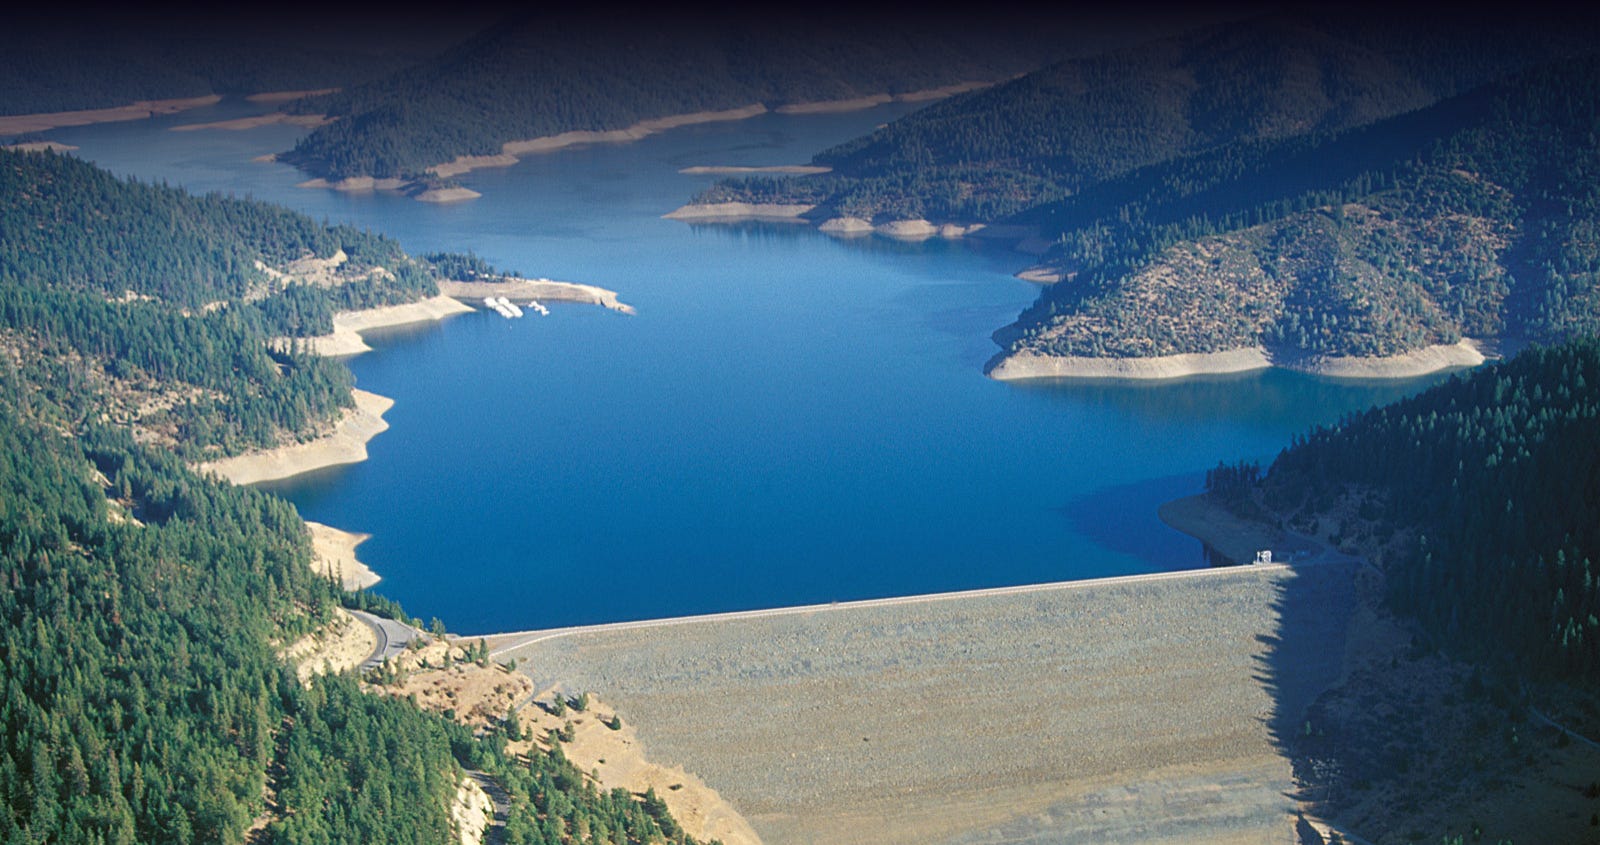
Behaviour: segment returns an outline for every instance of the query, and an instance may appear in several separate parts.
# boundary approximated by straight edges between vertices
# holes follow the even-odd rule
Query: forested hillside
[[[488,773],[506,790],[512,811],[502,832],[505,843],[576,845],[597,831],[618,841],[691,843],[659,803],[599,789],[556,751],[509,756],[500,733],[481,735],[402,699],[369,694],[349,675],[301,681],[279,652],[297,637],[328,622],[340,602],[399,612],[389,602],[343,591],[313,573],[309,533],[293,507],[275,497],[194,475],[182,460],[311,432],[349,399],[350,372],[329,360],[269,348],[272,334],[323,331],[330,309],[408,299],[430,290],[443,269],[468,275],[489,270],[470,255],[413,260],[382,236],[319,224],[274,206],[121,181],[80,161],[48,154],[0,154],[0,359],[0,828],[5,842],[118,843],[237,843],[295,843],[375,842],[438,845],[455,837],[450,811],[466,768]]]
[[[842,17],[772,8],[692,21],[667,8],[598,17],[588,12],[547,10],[496,26],[436,59],[371,83],[296,104],[301,111],[326,113],[340,119],[309,134],[283,159],[330,179],[358,176],[413,178],[459,155],[498,154],[503,143],[579,130],[618,130],[647,119],[763,103],[768,107],[917,91],[976,80],[993,81],[1027,70],[1100,39],[1102,27],[1055,16],[1045,21],[1028,21],[1009,15],[947,16],[927,10],[914,16],[881,16],[862,8]]]
[[[817,154],[812,163],[833,167],[833,173],[818,176],[729,179],[695,198],[695,202],[796,202],[821,204],[815,216],[991,223],[1144,166],[1240,142],[1339,130],[1418,108],[1521,67],[1586,48],[1598,30],[1592,22],[1567,28],[1516,19],[1487,22],[1454,18],[1415,20],[1348,15],[1277,15],[1200,30],[1092,57],[1065,61],[994,88],[939,103],[887,125],[872,134]]]
[[[1065,277],[996,337],[1004,353],[1126,357],[1264,347],[1281,361],[1328,355],[1389,356],[1474,335],[1552,342],[1600,330],[1599,256],[1593,246],[1600,210],[1593,174],[1600,165],[1600,61],[1588,56],[1531,70],[1419,111],[1344,132],[1239,144],[1135,171],[1023,216],[1058,241],[1047,260]]]
[[[312,574],[308,535],[293,507],[272,496],[194,476],[172,457],[137,445],[123,431],[95,425],[64,438],[59,411],[5,367],[0,378],[0,648],[0,839],[9,842],[114,843],[238,843],[254,820],[263,822],[266,843],[384,842],[437,845],[453,838],[449,809],[465,766],[489,772],[508,790],[514,812],[505,829],[506,843],[576,843],[578,830],[614,830],[631,842],[690,842],[659,806],[599,790],[557,752],[517,761],[503,752],[503,736],[474,737],[469,729],[420,710],[407,700],[365,693],[347,676],[322,677],[304,688],[275,648],[326,620],[341,597],[336,587]],[[270,771],[280,809],[265,816],[264,791]]]
[[[318,37],[315,28],[343,26],[350,15],[324,10],[315,26],[264,15],[247,23],[225,9],[195,10],[185,13],[89,7],[72,16],[19,7],[0,30],[0,51],[7,71],[0,81],[0,116],[114,107],[145,100],[319,89],[348,85],[390,73],[448,45],[413,37],[393,37],[368,19],[360,28],[347,28],[340,39]]]
[[[1505,363],[1482,368],[1412,398],[1312,431],[1278,456],[1259,485],[1257,500],[1293,528],[1312,529],[1319,518],[1339,524],[1342,540],[1388,551],[1384,564],[1392,608],[1420,620],[1442,645],[1526,677],[1553,676],[1591,685],[1600,679],[1600,593],[1594,561],[1600,560],[1600,343],[1590,338],[1555,347],[1530,350]]]
[[[434,293],[439,272],[432,263],[408,257],[388,238],[346,227],[331,227],[269,204],[220,196],[195,197],[175,189],[124,181],[77,159],[53,154],[0,151],[0,193],[9,200],[0,212],[0,344],[23,360],[67,368],[105,404],[77,401],[85,418],[103,414],[133,424],[142,436],[194,454],[230,453],[312,433],[350,402],[350,375],[342,366],[313,356],[269,348],[269,337],[310,336],[330,332],[333,311],[413,300]]]

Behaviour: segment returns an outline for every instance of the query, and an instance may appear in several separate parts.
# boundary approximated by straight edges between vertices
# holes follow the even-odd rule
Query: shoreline
[[[775,203],[750,203],[734,201],[719,203],[689,203],[661,216],[665,219],[694,223],[735,223],[753,221],[773,222],[778,221],[814,224],[819,231],[833,236],[852,237],[875,234],[903,241],[918,242],[934,238],[953,240],[971,236],[979,236],[991,227],[983,223],[935,223],[925,218],[887,221],[875,224],[863,218],[846,216],[829,218],[818,223],[805,216],[816,209],[815,205]],[[1004,239],[1006,234],[997,232],[992,236]]]
[[[368,176],[350,177],[333,183],[319,177],[297,183],[296,188],[327,189],[348,193],[362,193],[374,191],[402,191],[410,187],[412,183],[398,178],[379,179]]]
[[[416,302],[338,313],[333,316],[334,330],[329,334],[306,338],[275,338],[274,343],[284,347],[299,342],[315,354],[330,357],[352,356],[372,351],[360,335],[369,330],[440,321],[452,316],[480,310],[476,304],[488,296],[592,304],[625,314],[635,314],[633,307],[621,301],[615,291],[591,285],[540,279],[509,278],[498,282],[443,281],[439,283],[440,294]]]
[[[1045,265],[1034,265],[1023,269],[1014,274],[1015,278],[1043,286],[1053,285],[1063,281],[1067,278],[1066,274],[1056,268]]]
[[[544,279],[529,279],[517,277],[506,277],[498,281],[490,282],[444,281],[439,283],[440,295],[450,297],[469,310],[476,310],[484,297],[501,296],[511,299],[525,299],[597,305],[612,311],[628,315],[637,313],[633,307],[621,301],[616,291],[593,285]]]
[[[478,310],[461,299],[479,300],[490,295],[597,305],[626,314],[636,313],[632,307],[620,301],[614,291],[595,286],[563,282],[514,278],[499,282],[440,282],[441,294],[415,302],[335,314],[333,333],[311,338],[275,338],[273,343],[284,347],[298,342],[315,354],[331,357],[351,356],[372,350],[360,335],[370,330],[437,321]],[[354,388],[355,408],[347,411],[329,434],[307,441],[198,464],[193,468],[200,473],[211,472],[238,485],[284,479],[324,468],[364,461],[367,457],[366,443],[389,427],[382,417],[394,404],[394,400]]]
[[[330,357],[352,356],[372,350],[360,336],[363,331],[420,323],[440,321],[452,315],[472,312],[472,308],[447,295],[441,294],[415,302],[355,311],[338,312],[333,318],[334,331],[329,334],[299,340],[315,354]],[[281,338],[274,341],[280,344],[291,343],[290,339]]]
[[[42,152],[47,151],[55,153],[63,153],[78,150],[79,146],[48,140],[4,145],[3,149],[19,152]]]
[[[1464,338],[1454,344],[1439,344],[1393,356],[1325,356],[1302,362],[1287,362],[1277,365],[1326,377],[1354,379],[1381,379],[1414,377],[1462,367],[1473,367],[1483,364],[1486,360],[1480,349],[1480,343],[1473,339]]]
[[[547,136],[503,142],[499,153],[479,155],[459,155],[450,161],[438,163],[424,170],[435,178],[446,179],[481,169],[513,166],[525,156],[549,153],[577,146],[633,142],[670,129],[710,123],[742,120],[769,113],[795,115],[840,113],[863,110],[892,102],[926,102],[992,86],[994,82],[969,81],[940,87],[896,94],[881,94],[842,100],[782,105],[770,110],[763,102],[721,110],[709,110],[641,120],[623,129],[605,130],[574,130]],[[407,191],[419,186],[416,181],[394,178],[377,179],[371,176],[355,176],[337,180],[317,177],[300,182],[296,187],[354,192],[378,190]],[[433,191],[424,191],[414,197],[422,201],[465,201],[481,196],[467,188],[441,199],[427,196]],[[729,172],[826,172],[805,164]],[[688,168],[703,173],[713,173],[724,168]]]
[[[316,128],[332,121],[325,115],[293,115],[279,110],[267,114],[201,123],[185,124],[169,127],[167,131],[178,132],[186,132],[206,130],[243,131],[270,125],[284,124],[309,128]]]
[[[416,194],[411,198],[421,202],[436,203],[454,203],[476,199],[482,196],[479,192],[463,187],[458,187],[431,188]]]
[[[986,367],[986,376],[1001,382],[1040,379],[1101,379],[1160,380],[1239,373],[1275,367],[1330,378],[1373,380],[1413,378],[1459,368],[1478,366],[1486,361],[1476,340],[1464,339],[1454,344],[1440,344],[1393,356],[1323,356],[1293,359],[1278,358],[1259,346],[1212,353],[1188,353],[1164,356],[1117,358],[1042,355],[1027,351],[997,354]]]
[[[312,566],[316,572],[331,579],[337,577],[345,590],[356,591],[370,587],[382,580],[375,572],[357,557],[356,547],[370,538],[369,534],[349,532],[310,520],[303,520],[311,534],[313,554]]]
[[[328,87],[330,88],[273,91],[251,94],[244,97],[247,102],[266,104],[275,104],[289,102],[307,97],[333,93],[340,91],[341,87]]]
[[[800,204],[726,202],[722,203],[685,205],[662,216],[663,219],[693,222],[781,221],[786,222],[809,223],[803,216],[816,207],[812,205]]]
[[[1250,565],[1258,550],[1269,549],[1278,563],[1269,565],[1281,565],[1298,554],[1326,553],[1326,549],[1304,538],[1297,537],[1266,523],[1240,517],[1211,502],[1204,492],[1162,503],[1157,510],[1160,520],[1167,526],[1196,540],[1237,564]]]
[[[724,110],[703,111],[643,120],[623,129],[598,131],[592,130],[576,130],[536,138],[510,141],[503,143],[499,154],[473,156],[469,155],[458,156],[450,161],[437,164],[427,170],[438,178],[450,178],[478,169],[516,165],[522,156],[547,153],[585,144],[625,143],[638,140],[669,129],[715,122],[742,120],[768,112],[764,104],[756,103]]]
[[[103,123],[145,119],[177,113],[215,104],[225,99],[221,94],[210,94],[196,97],[141,100],[119,106],[100,108],[0,116],[0,136],[20,135],[53,129]],[[334,92],[338,88],[309,90],[261,92],[245,96],[245,101],[261,104],[272,104],[288,102],[306,96]],[[300,116],[283,115],[281,119],[259,124],[284,121],[299,124]],[[207,128],[206,125],[196,125],[192,128]],[[218,123],[233,123],[237,121],[222,121]],[[237,128],[229,126],[208,128]],[[255,119],[244,117],[241,121]]]
[[[734,175],[757,174],[816,175],[832,172],[832,167],[817,165],[778,165],[756,166],[720,165],[700,165],[681,168],[677,172],[687,175]]]
[[[966,81],[945,86],[895,94],[884,93],[846,99],[782,105],[773,110],[777,113],[793,115],[834,114],[864,110],[895,102],[927,102],[993,86],[994,82]]]
[[[663,215],[662,218],[692,223],[787,222],[813,224],[819,231],[833,236],[852,237],[875,234],[903,241],[918,242],[934,238],[953,240],[977,235],[989,227],[985,223],[934,223],[926,219],[894,220],[875,224],[863,218],[843,216],[815,222],[805,216],[816,209],[816,205],[776,203],[750,203],[735,201],[719,203],[688,203]]]
[[[392,399],[358,389],[352,389],[355,407],[346,411],[330,433],[312,440],[201,463],[192,468],[200,474],[210,473],[240,486],[288,478],[318,469],[364,461],[367,457],[366,443],[389,426],[382,416],[395,404]]]
[[[1254,371],[1273,366],[1269,356],[1259,346],[1216,353],[1195,353],[1139,358],[1106,358],[1040,355],[1028,351],[997,355],[986,368],[986,376],[999,381],[1066,378],[1156,380],[1181,378],[1199,375],[1225,374]]]
[[[223,99],[219,94],[194,97],[136,101],[123,106],[19,115],[0,116],[0,136],[19,135],[53,129],[102,123],[144,119],[216,104]]]

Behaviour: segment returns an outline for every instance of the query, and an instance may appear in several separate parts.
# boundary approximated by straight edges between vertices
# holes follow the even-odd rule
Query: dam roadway
[[[540,686],[595,692],[635,727],[651,758],[696,773],[740,811],[768,845],[798,843],[923,843],[1180,842],[1291,843],[1297,806],[1291,764],[1275,737],[1299,727],[1305,706],[1342,674],[1360,564],[1341,561],[1299,566],[1267,565],[1191,571],[527,632],[488,637],[494,659],[512,660]]]

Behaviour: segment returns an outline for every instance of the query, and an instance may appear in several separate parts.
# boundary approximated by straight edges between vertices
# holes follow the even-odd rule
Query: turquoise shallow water
[[[904,105],[835,116],[776,116],[676,130],[634,144],[571,150],[462,178],[485,197],[453,206],[295,188],[296,171],[250,158],[291,146],[299,130],[166,132],[167,125],[243,114],[242,103],[171,118],[52,132],[113,171],[194,188],[247,194],[394,235],[411,251],[473,250],[506,269],[613,288],[639,311],[632,318],[587,306],[553,304],[551,317],[510,321],[484,313],[369,336],[376,351],[350,361],[361,387],[398,400],[367,461],[272,485],[312,519],[374,535],[360,553],[385,579],[376,589],[466,634],[1202,567],[1200,544],[1162,526],[1154,512],[1160,501],[1198,491],[1202,472],[1220,459],[1269,458],[1295,433],[1431,383],[1348,383],[1277,371],[1167,383],[996,384],[980,373],[995,348],[987,336],[1032,301],[1037,288],[1012,278],[1025,256],[964,243],[903,244],[876,237],[839,241],[799,225],[692,226],[659,218],[711,179],[676,172],[694,164],[790,164],[906,111]]]

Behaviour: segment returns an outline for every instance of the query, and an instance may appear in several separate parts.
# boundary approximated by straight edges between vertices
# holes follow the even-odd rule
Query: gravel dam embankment
[[[1306,704],[1341,675],[1347,624],[1355,601],[1351,565],[1303,567],[1245,567],[886,603],[849,603],[800,611],[629,627],[578,629],[557,635],[492,638],[497,660],[515,659],[538,685],[597,691],[636,729],[653,758],[694,771],[742,812],[768,845],[806,843],[1287,842],[1294,822],[1292,767],[1274,740],[1274,730],[1295,725]]]

